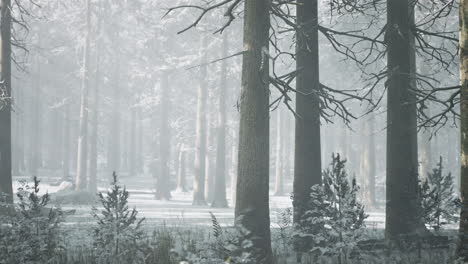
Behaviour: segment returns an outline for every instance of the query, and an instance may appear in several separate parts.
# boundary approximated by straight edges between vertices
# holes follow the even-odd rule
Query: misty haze
[[[468,263],[468,0],[73,0],[0,0],[0,264],[241,264],[356,264],[360,263],[421,264]]]

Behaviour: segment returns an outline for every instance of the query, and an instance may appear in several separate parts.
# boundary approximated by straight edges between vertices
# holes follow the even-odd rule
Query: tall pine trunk
[[[84,51],[84,61],[83,65],[84,69],[82,79],[81,96],[80,119],[78,145],[77,160],[76,189],[79,190],[83,190],[87,188],[87,177],[88,137],[88,110],[89,78],[90,56],[90,49],[91,11],[90,0],[86,0],[86,33]]]
[[[416,112],[416,98],[413,91],[415,83],[415,59],[414,36],[411,29],[414,25],[414,11],[410,0],[393,0],[387,2],[387,29],[386,33],[388,78],[387,85],[387,137],[386,204],[386,218],[385,235],[387,239],[395,239],[402,235],[421,235],[425,230],[424,225],[418,215],[419,210],[418,185],[417,125]]]
[[[296,68],[300,70],[297,77],[296,112],[297,112],[295,136],[295,155],[294,172],[293,195],[294,223],[300,225],[306,210],[306,204],[310,196],[311,187],[316,184],[321,184],[321,156],[320,133],[320,111],[318,94],[313,92],[319,90],[319,58],[318,35],[318,4],[317,0],[298,0],[297,13],[297,21],[299,29],[297,33],[296,60]]]
[[[92,193],[97,191],[97,176],[98,146],[99,124],[99,114],[100,108],[99,104],[101,79],[101,68],[100,70],[101,62],[101,31],[102,19],[98,18],[97,34],[96,41],[96,58],[95,81],[94,85],[93,94],[94,100],[92,113],[93,113],[91,122],[92,126],[90,146],[90,163],[89,178],[90,182],[89,185],[89,189]]]
[[[284,171],[284,160],[282,155],[284,146],[283,145],[283,141],[282,136],[284,136],[282,133],[283,128],[282,122],[283,124],[282,115],[282,109],[280,108],[278,109],[277,110],[277,120],[276,143],[276,147],[275,154],[276,152],[275,161],[275,183],[274,194],[278,196],[283,195],[284,189],[283,183],[284,177],[283,173]]]
[[[461,168],[460,175],[461,179],[460,192],[460,198],[462,203],[460,220],[459,233],[460,238],[459,239],[458,254],[464,261],[468,261],[468,38],[468,0],[460,0],[460,13],[459,17],[460,25],[460,33],[459,37],[460,41],[460,74],[461,86],[461,119],[460,124],[461,122]]]
[[[221,76],[219,88],[219,100],[218,123],[216,157],[216,167],[214,183],[214,191],[212,207],[224,208],[228,206],[226,195],[226,119],[227,111],[226,107],[227,73],[227,69],[226,60],[223,60],[221,66]],[[226,31],[223,35],[222,50],[222,59],[228,56],[228,35]]]
[[[161,104],[160,108],[161,110],[160,127],[159,150],[159,172],[157,176],[156,189],[156,199],[163,200],[168,200],[171,198],[170,187],[170,174],[169,165],[170,143],[169,111],[170,105],[170,93],[169,78],[168,73],[164,73],[161,83]]]
[[[242,82],[240,101],[240,119],[238,161],[238,169],[235,212],[235,223],[237,227],[242,227],[250,232],[247,238],[254,244],[250,251],[255,263],[264,264],[273,264],[271,242],[269,206],[269,63],[268,59],[269,35],[270,22],[269,17],[270,0],[244,1],[244,49],[242,71]]]
[[[196,132],[196,138],[195,169],[195,174],[193,194],[193,205],[206,205],[205,194],[205,185],[206,163],[205,159],[206,153],[206,110],[207,84],[206,80],[207,76],[207,65],[202,65],[200,71],[200,83],[198,89]],[[205,63],[207,58],[207,50],[208,40],[206,36],[203,36],[202,45],[201,49],[203,53],[202,63]]]
[[[0,95],[5,98],[0,98],[0,192],[6,195],[6,201],[13,202],[12,179],[11,126],[11,96],[12,92],[11,87],[11,5],[10,0],[1,0],[1,18],[0,35],[1,41],[0,76],[1,78]]]
[[[186,151],[184,145],[185,144],[181,144],[179,152],[178,160],[179,166],[178,164],[177,179],[177,191],[180,192],[185,192],[187,191],[186,184],[186,170],[185,155]]]
[[[369,118],[362,121],[362,129],[364,138],[363,149],[361,154],[360,169],[360,174],[363,179],[362,194],[363,192],[363,201],[365,205],[369,208],[374,208],[376,204],[375,193],[375,181],[376,177],[375,158],[375,147],[374,124],[375,120],[374,118],[374,114],[370,112]]]

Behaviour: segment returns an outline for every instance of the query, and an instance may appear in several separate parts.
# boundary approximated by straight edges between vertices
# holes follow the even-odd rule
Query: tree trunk
[[[219,101],[218,124],[216,158],[216,169],[214,182],[214,195],[211,207],[224,208],[228,207],[226,196],[226,121],[227,109],[226,111],[227,70],[226,60],[223,60],[221,66],[221,76],[219,90]],[[228,33],[224,32],[223,36],[222,51],[222,59],[228,56]]]
[[[169,113],[170,103],[170,93],[169,78],[168,73],[164,73],[161,84],[161,104],[160,108],[161,113],[160,124],[160,130],[159,155],[160,153],[159,162],[159,174],[157,175],[156,190],[155,197],[159,200],[168,200],[171,198],[170,187],[170,172],[169,167],[170,141]]]
[[[363,196],[363,201],[367,208],[374,208],[376,204],[375,201],[375,180],[376,176],[375,161],[375,147],[374,124],[374,115],[372,112],[369,116],[369,118],[362,121],[363,128],[362,128],[364,139],[363,145],[363,149],[361,154],[360,171],[360,175],[363,180],[362,190]]]
[[[34,176],[38,176],[38,170],[42,165],[42,117],[42,108],[40,98],[42,98],[41,89],[41,70],[38,65],[37,73],[38,73],[36,81],[32,86],[32,93],[33,95],[31,100],[33,114],[33,118],[31,122],[31,131],[35,131],[35,137],[30,137],[31,153],[30,151],[29,161],[30,173]],[[39,66],[40,62],[37,57],[36,62]]]
[[[185,192],[187,191],[186,184],[186,172],[185,155],[185,151],[184,146],[185,145],[181,144],[179,152],[178,163],[179,163],[178,167],[177,176],[177,191],[180,192]]]
[[[430,135],[431,132],[426,130],[421,130],[420,133],[420,167],[419,172],[420,178],[425,178],[427,177],[427,173],[431,171],[431,165],[432,157]]]
[[[236,149],[236,146],[238,146],[238,142],[236,139],[237,137],[235,136],[236,132],[234,130],[233,135],[233,140],[231,150],[231,172],[230,170],[231,180],[230,184],[231,198],[232,206],[235,206],[236,196],[237,175],[237,168],[238,164],[237,163],[238,153]]]
[[[136,175],[136,125],[136,109],[133,105],[130,109],[130,134],[128,158],[129,168],[129,176],[131,177],[135,177]]]
[[[388,59],[388,76],[387,103],[388,107],[387,118],[387,136],[386,207],[386,220],[385,235],[387,239],[394,239],[401,235],[418,235],[425,232],[425,227],[418,215],[419,202],[418,193],[418,169],[417,136],[416,101],[415,95],[412,89],[416,89],[415,84],[415,58],[414,37],[411,29],[414,25],[414,11],[410,0],[395,0],[387,2],[387,30],[386,34]]]
[[[144,150],[143,143],[144,131],[144,127],[143,123],[141,119],[142,115],[142,111],[140,107],[138,108],[137,109],[137,118],[136,116],[137,122],[137,132],[138,130],[137,136],[137,140],[136,163],[136,173],[141,174],[145,173],[144,172]]]
[[[100,70],[101,60],[101,31],[102,19],[98,17],[97,35],[96,42],[96,70],[95,74],[94,95],[94,101],[92,113],[93,113],[92,120],[91,119],[92,125],[91,137],[90,148],[91,146],[90,155],[90,170],[89,181],[90,179],[89,189],[92,193],[97,191],[97,178],[98,170],[97,172],[98,150],[99,121],[99,103],[100,93],[99,89],[101,84],[101,74]]]
[[[313,92],[319,90],[319,58],[318,35],[318,4],[317,0],[305,1],[307,0],[299,0],[297,8],[297,22],[300,29],[298,33],[296,51],[297,57],[296,61],[297,65],[296,68],[300,69],[297,78],[296,111],[298,115],[296,119],[295,144],[295,154],[293,194],[294,223],[300,225],[306,210],[306,204],[309,199],[311,187],[317,184],[321,184],[322,173],[321,168],[320,122],[320,118],[319,99],[317,93]]]
[[[78,143],[77,162],[76,187],[77,190],[83,190],[87,188],[87,173],[88,139],[88,109],[89,79],[90,55],[90,45],[91,17],[91,13],[90,0],[86,0],[86,32],[84,52],[84,67],[81,92],[80,122]]]
[[[213,199],[214,175],[213,164],[212,159],[212,151],[211,147],[212,143],[212,138],[215,136],[212,130],[213,129],[210,111],[208,111],[207,114],[207,126],[206,145],[205,166],[206,170],[205,179],[205,197],[207,201],[211,201]]]
[[[62,159],[63,159],[62,170],[63,168],[62,176],[62,180],[65,181],[69,181],[71,180],[70,173],[70,128],[71,124],[70,119],[70,101],[67,97],[67,101],[64,106],[64,110],[63,135],[64,141]]]
[[[270,0],[244,1],[244,49],[242,71],[242,82],[240,101],[240,113],[237,186],[236,190],[235,225],[243,228],[250,232],[246,238],[251,240],[253,247],[249,252],[253,258],[255,263],[264,264],[273,264],[271,244],[269,204],[269,81],[269,68],[268,53],[270,23],[269,16]]]
[[[275,169],[275,183],[274,194],[277,196],[283,195],[284,190],[283,181],[284,176],[283,173],[283,158],[282,153],[283,155],[282,124],[282,116],[281,118],[282,112],[281,114],[282,110],[281,108],[277,109],[277,117],[276,146]]]
[[[200,71],[200,83],[198,89],[197,113],[196,132],[196,142],[195,165],[195,174],[193,196],[193,205],[206,205],[205,194],[205,180],[206,168],[205,164],[206,148],[206,110],[207,84],[206,80],[207,76],[207,65],[202,65]],[[207,62],[207,50],[208,40],[206,36],[203,36],[202,45],[201,49],[203,53],[202,63]]]
[[[461,121],[460,119],[461,127],[461,167],[460,176],[461,180],[460,191],[460,198],[462,203],[460,219],[458,254],[464,261],[468,261],[468,38],[468,0],[460,0],[460,13],[459,17],[460,23],[460,69],[461,91],[461,96],[460,100],[461,106]]]
[[[11,5],[10,0],[2,0],[1,5],[1,29],[0,36],[1,40],[0,75],[2,83],[0,87],[0,96],[2,97],[0,103],[0,192],[6,195],[6,201],[13,202],[12,177],[11,135],[11,96],[12,92],[11,87],[11,10]]]
[[[120,138],[121,132],[121,95],[120,91],[121,87],[120,85],[121,79],[120,77],[121,73],[120,67],[121,59],[119,41],[118,29],[113,29],[115,30],[114,34],[112,38],[116,44],[115,49],[116,56],[115,61],[115,70],[113,78],[114,82],[113,89],[113,98],[111,115],[109,127],[108,154],[107,152],[107,167],[109,175],[120,170],[121,146]]]

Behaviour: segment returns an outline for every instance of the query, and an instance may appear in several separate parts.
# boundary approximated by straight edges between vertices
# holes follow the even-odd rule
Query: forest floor
[[[229,208],[213,208],[208,205],[204,206],[192,206],[192,193],[175,191],[171,192],[173,198],[168,201],[154,200],[154,189],[149,188],[154,185],[153,180],[150,176],[144,175],[136,177],[120,177],[119,182],[123,185],[125,185],[130,194],[129,201],[129,205],[136,208],[139,212],[138,216],[146,218],[145,223],[149,226],[156,226],[162,224],[173,227],[190,225],[203,226],[211,226],[211,217],[210,212],[216,216],[221,225],[226,226],[231,226],[234,221],[234,210],[229,189],[227,193]],[[77,205],[64,204],[60,206],[64,210],[76,210],[74,214],[67,216],[66,221],[67,225],[93,223],[92,212],[93,204]],[[270,205],[271,221],[272,227],[278,227],[278,223],[281,219],[281,213],[293,206],[288,192],[281,196],[270,195]],[[366,212],[369,216],[366,220],[367,227],[371,229],[384,229],[384,224],[385,214],[383,210],[377,210],[373,209]],[[41,193],[48,192],[52,197],[57,192],[58,188],[55,183],[60,182],[59,177],[40,177],[41,182],[40,187]],[[23,176],[18,176],[14,178],[14,192],[20,185],[20,181],[29,181],[31,177]],[[111,180],[106,181],[100,181],[98,184],[98,190],[102,192],[106,192],[106,186]]]

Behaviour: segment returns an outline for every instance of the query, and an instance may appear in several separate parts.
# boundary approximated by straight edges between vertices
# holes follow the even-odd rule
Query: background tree
[[[2,0],[1,5],[1,24],[0,28],[1,46],[1,66],[0,107],[0,193],[6,194],[9,201],[13,202],[12,177],[11,135],[11,96],[12,92],[11,77],[11,13],[11,4],[10,0]]]
[[[461,122],[461,181],[460,190],[461,210],[459,231],[460,239],[459,237],[458,254],[464,261],[468,261],[468,135],[468,57],[468,41],[467,37],[468,27],[468,1],[464,0],[460,0],[460,12],[459,16],[460,26],[459,33],[460,31],[460,70],[461,92],[460,106]]]

